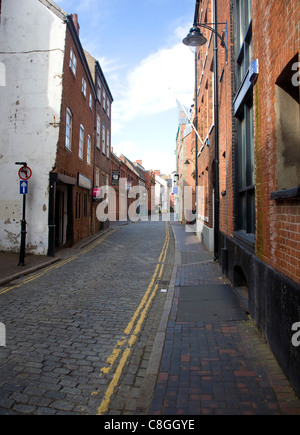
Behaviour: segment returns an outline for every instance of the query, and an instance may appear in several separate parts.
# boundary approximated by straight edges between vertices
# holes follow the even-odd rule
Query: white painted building
[[[160,175],[155,174],[155,203],[157,207],[158,205],[158,211],[162,213],[163,214],[170,213],[170,191],[167,180],[163,179]]]
[[[41,255],[47,254],[48,238],[49,173],[54,169],[59,132],[62,91],[62,79],[66,33],[66,13],[50,0],[2,0],[0,31],[0,63],[5,70],[5,81],[0,82],[0,244],[0,250],[18,252],[20,245],[20,236],[22,212],[22,196],[20,192],[17,161],[26,162],[32,170],[33,174],[30,180],[26,214],[27,227],[26,252]]]

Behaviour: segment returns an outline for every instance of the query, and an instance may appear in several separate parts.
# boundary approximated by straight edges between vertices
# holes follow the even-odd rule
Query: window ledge
[[[300,187],[295,187],[297,188],[293,188],[284,190],[276,191],[271,193],[271,200],[287,200],[300,199]]]
[[[233,234],[235,239],[239,242],[240,245],[252,252],[256,251],[255,250],[255,235],[253,234],[248,234],[244,231],[235,231]]]

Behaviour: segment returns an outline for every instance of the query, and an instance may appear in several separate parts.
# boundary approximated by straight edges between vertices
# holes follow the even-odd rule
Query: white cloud
[[[194,57],[190,50],[182,44],[177,44],[170,48],[164,48],[142,60],[138,66],[125,77],[122,82],[122,88],[119,89],[119,94],[114,103],[114,118],[117,123],[127,122],[141,116],[164,112],[176,107],[176,98],[178,98],[185,104],[189,106],[192,102],[194,82]]]
[[[138,150],[134,141],[130,140],[125,140],[118,143],[118,144],[113,146],[114,150],[114,152],[118,155],[124,154],[125,155],[129,158],[129,155],[135,155]]]

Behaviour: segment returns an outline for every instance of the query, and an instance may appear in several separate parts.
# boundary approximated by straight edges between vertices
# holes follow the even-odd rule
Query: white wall
[[[66,30],[66,24],[38,0],[2,0],[2,14],[0,28],[0,51],[8,54],[0,54],[0,61],[5,65],[6,75],[6,85],[0,87],[0,251],[18,251],[20,244],[20,223],[22,211],[22,196],[19,192],[18,166],[14,165],[16,161],[26,161],[33,171],[33,175],[29,182],[29,193],[27,197],[27,252],[43,255],[47,254],[48,242],[48,226],[49,174],[55,165],[56,151],[58,141],[62,90],[62,79]]]
[[[159,176],[155,174],[155,203],[156,205],[160,205],[162,214],[163,213],[169,213],[170,207],[169,208],[170,203],[170,199],[169,196],[170,190],[169,190],[167,181],[163,179]]]

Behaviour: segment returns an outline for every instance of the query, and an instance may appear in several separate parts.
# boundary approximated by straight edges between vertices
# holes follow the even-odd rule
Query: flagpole
[[[183,110],[185,113],[188,120],[195,132],[202,145],[204,146],[204,142],[200,136],[194,124],[189,117],[188,113],[187,113],[186,109],[182,103],[178,98],[174,92],[175,91],[172,91],[174,94],[176,99],[179,103],[183,109]],[[195,113],[195,116],[197,116],[197,113]],[[169,89],[171,90],[171,88]]]

